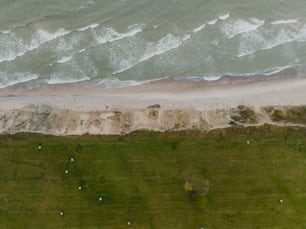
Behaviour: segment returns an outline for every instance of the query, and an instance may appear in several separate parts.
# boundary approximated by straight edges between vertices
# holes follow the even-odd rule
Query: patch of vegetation
[[[289,121],[296,123],[301,123],[306,124],[306,106],[294,106],[296,107],[289,108],[287,111],[288,122]]]
[[[149,116],[151,118],[156,119],[158,117],[159,113],[159,111],[155,109],[150,109]]]
[[[257,122],[256,114],[252,108],[242,105],[240,105],[236,108],[238,109],[232,109],[231,112],[231,118],[234,122],[239,123],[248,123],[253,124]]]
[[[174,152],[176,150],[179,144],[179,142],[177,141],[173,141],[171,145],[171,148]]]
[[[178,129],[182,126],[181,125],[180,123],[175,123],[174,128],[174,129]]]
[[[299,124],[306,124],[306,106],[295,106],[293,107],[284,107],[281,109],[274,108],[272,107],[268,107],[265,109],[270,116],[272,120],[278,122],[278,121],[282,121]]]
[[[282,121],[286,119],[286,114],[285,112],[281,110],[276,109],[272,112],[271,119],[274,121]]]
[[[196,131],[164,132],[137,131],[125,136],[95,136],[89,135],[60,137],[36,134],[0,135],[0,228],[41,228],[127,228],[127,221],[131,222],[130,228],[216,228],[305,228],[306,202],[305,196],[306,128],[296,127],[278,127],[266,125],[265,126],[244,128],[240,126],[212,131],[206,134]],[[42,146],[42,150],[38,150],[38,146]]]

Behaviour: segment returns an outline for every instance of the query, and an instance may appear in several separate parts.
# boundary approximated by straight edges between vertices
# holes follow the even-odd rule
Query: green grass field
[[[141,131],[124,136],[102,136],[58,137],[34,134],[0,135],[0,228],[159,228],[206,228],[306,228],[306,128],[285,128],[266,126],[263,127],[243,128],[237,127],[221,130],[216,130],[207,134],[196,132],[182,132],[162,133]],[[183,189],[187,180],[191,191]],[[37,149],[41,143],[42,150]]]

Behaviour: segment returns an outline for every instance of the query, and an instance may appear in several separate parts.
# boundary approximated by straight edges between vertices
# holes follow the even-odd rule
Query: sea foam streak
[[[99,45],[104,44],[108,42],[112,42],[120,40],[129,37],[131,37],[142,31],[142,29],[143,25],[133,25],[128,27],[131,29],[128,32],[124,33],[120,33],[115,30],[112,28],[106,28],[104,27],[97,31],[93,31],[94,36],[96,40],[96,41]],[[74,55],[85,52],[88,49],[95,47],[97,45],[92,45],[85,48],[75,51],[69,56],[60,57],[57,63],[62,64],[67,62],[71,60],[74,56]],[[99,26],[89,26],[86,28],[90,28],[92,29],[97,27]]]
[[[28,73],[18,73],[8,74],[5,72],[0,72],[0,77],[1,81],[0,84],[0,88],[2,88],[14,85],[15,84],[21,83],[37,79],[40,77],[36,74]]]
[[[83,76],[85,77],[75,79],[71,78],[70,79],[64,78],[63,77],[61,74],[59,75],[55,73],[51,75],[49,80],[47,80],[45,81],[49,84],[56,84],[73,83],[80,82],[88,80],[90,80],[90,78],[86,76]]]
[[[119,66],[121,65],[120,69],[113,72],[112,74],[116,74],[121,73],[133,67],[138,64],[148,60],[153,57],[156,56],[163,54],[173,49],[177,48],[183,44],[183,41],[187,40],[191,37],[190,36],[186,35],[181,38],[176,37],[171,34],[167,34],[166,36],[159,40],[157,44],[152,43],[148,43],[146,46],[144,54],[135,60],[134,57],[131,61],[124,59],[119,60]]]
[[[281,72],[287,69],[294,67],[295,66],[289,65],[285,65],[287,66],[271,67],[273,68],[264,69],[264,70],[252,73],[247,72],[243,73],[231,73],[227,72],[214,74],[209,74],[202,76],[192,76],[183,78],[184,81],[186,79],[191,80],[198,80],[215,81],[220,79],[225,76],[238,77],[250,77],[260,75],[266,76],[270,76]],[[181,80],[183,79],[179,79],[177,80]]]
[[[43,29],[39,29],[34,32],[29,43],[28,43],[21,38],[18,38],[14,31],[7,31],[9,33],[3,33],[5,37],[0,37],[0,47],[3,50],[8,50],[4,52],[1,52],[0,57],[0,63],[6,61],[12,61],[19,57],[23,56],[28,52],[38,48],[42,45],[46,43],[71,33],[73,31],[66,30],[61,28],[54,32],[56,33],[51,33]],[[89,29],[93,29],[98,27],[99,25],[97,22],[88,26],[73,30],[74,31],[82,32]],[[5,47],[1,47],[2,45]]]
[[[121,80],[111,77],[113,78],[109,78],[103,79],[98,83],[98,85],[102,85],[106,87],[107,88],[115,88],[113,87],[119,88],[133,86],[137,86],[145,83],[148,81],[144,81],[126,80]]]
[[[285,20],[280,20],[272,21],[271,23],[272,25],[285,24],[293,24],[298,22],[298,19],[287,19]]]
[[[57,63],[62,64],[67,62],[72,59],[73,55],[69,55],[71,56],[65,56],[61,58],[57,61]]]
[[[198,33],[199,32],[205,28],[206,24],[204,24],[194,29],[193,30],[194,33]]]
[[[94,32],[95,39],[96,39],[99,44],[103,44],[109,42],[111,42],[134,36],[139,33],[143,31],[143,29],[144,25],[136,25],[138,24],[130,26],[129,27],[129,31],[124,33],[120,33],[115,30],[112,28],[102,28],[101,30],[97,31]]]
[[[280,45],[284,45],[284,44],[296,41],[302,42],[306,41],[306,25],[302,26],[304,27],[296,28],[294,32],[292,29],[282,29],[270,39],[267,39],[261,34],[257,31],[248,35],[242,36],[241,39],[240,45],[237,57],[242,57],[253,54],[260,50],[267,50],[271,49]]]
[[[93,23],[95,24],[92,24],[88,26],[87,26],[77,29],[76,30],[80,32],[90,29],[93,29],[99,26],[99,24],[97,23]]]
[[[207,24],[209,25],[213,25],[217,23],[218,19],[213,19],[215,20],[208,21]]]
[[[206,26],[207,25],[215,25],[218,21],[218,19],[214,19],[214,20],[207,21],[207,22],[199,26],[192,30],[194,32],[192,33],[197,33],[204,29]],[[227,14],[220,17],[225,19],[221,19],[219,18],[220,20],[224,20],[229,17],[230,14]]]
[[[230,13],[229,13],[222,15],[218,17],[220,20],[225,20],[229,18],[230,17]]]
[[[239,19],[231,23],[225,23],[221,29],[222,32],[230,39],[238,35],[243,33],[247,33],[255,30],[264,24],[264,21],[259,19],[251,18],[250,21],[246,21],[241,19]]]
[[[8,34],[8,36],[3,39],[3,37],[1,38],[0,47],[4,50],[0,55],[0,63],[6,61],[10,61],[14,60],[18,57],[20,57],[24,55],[28,52],[38,48],[40,46],[45,43],[65,35],[70,33],[72,31],[68,31],[64,29],[59,29],[54,33],[53,34],[46,31],[42,29],[39,29],[32,35],[30,43],[26,43],[23,39],[17,38],[15,34],[13,33]]]

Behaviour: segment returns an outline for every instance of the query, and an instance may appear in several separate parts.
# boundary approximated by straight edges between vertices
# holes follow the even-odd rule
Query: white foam
[[[207,24],[203,24],[198,27],[194,29],[193,28],[193,33],[197,33],[204,29],[206,25]]]
[[[99,24],[97,23],[93,23],[95,24],[92,24],[88,26],[77,29],[76,30],[81,32],[82,31],[88,30],[89,29],[93,29],[99,26]]]
[[[99,81],[98,85],[102,85],[106,87],[107,88],[115,88],[113,87],[119,88],[132,86],[136,86],[140,85],[144,83],[144,81],[126,80],[120,80],[116,78],[107,78],[105,79],[101,79],[103,80]]]
[[[80,10],[87,9],[95,5],[95,2],[93,1],[89,1],[84,5],[82,5],[73,9],[69,10],[70,11],[75,12],[76,13],[80,11]]]
[[[272,75],[279,73],[289,68],[293,67],[295,67],[291,65],[288,65],[284,66],[280,66],[269,68],[264,70],[251,73],[237,73],[239,74],[231,73],[226,73],[222,75],[233,76],[244,76],[249,77],[259,75],[269,76]]]
[[[46,80],[47,83],[52,85],[53,84],[59,84],[72,83],[76,83],[78,82],[90,80],[90,78],[86,76],[87,77],[79,78],[69,78],[71,79],[63,78],[63,77],[58,75],[55,73],[51,74],[51,75],[49,80]]]
[[[280,20],[272,21],[271,23],[272,25],[287,24],[293,24],[298,22],[298,19],[287,19],[285,20]]]
[[[261,20],[257,18],[249,18],[250,21],[256,25],[264,25],[265,21],[266,20]]]
[[[125,38],[133,36],[138,33],[142,31],[142,26],[144,25],[132,25],[127,28],[131,29],[128,32],[124,33],[120,33],[116,31],[112,28],[101,28],[101,30],[97,31],[92,31],[96,40],[98,44],[103,44],[109,42],[117,41]],[[76,54],[82,53],[86,51],[87,49],[92,48],[96,46],[96,44],[92,44],[94,45],[89,46],[73,52],[70,56],[66,56],[59,58],[57,62],[58,64],[62,64],[67,62],[71,60],[74,56]],[[92,25],[85,28],[95,28],[99,26],[98,24],[94,24]],[[82,29],[83,32],[86,29]]]
[[[213,25],[217,23],[218,19],[213,19],[215,20],[208,21],[207,24],[209,25]]]
[[[0,88],[3,88],[14,85],[15,84],[21,83],[37,79],[39,78],[39,75],[31,73],[17,73],[11,74],[4,72],[0,72],[0,77],[1,81],[0,84]]]
[[[134,59],[134,57],[131,61],[124,59],[120,60],[119,65],[121,65],[121,68],[118,68],[120,69],[115,71],[111,74],[116,74],[121,73],[133,67],[138,64],[148,60],[153,57],[156,56],[163,54],[173,49],[175,49],[182,45],[184,36],[182,38],[178,38],[174,36],[171,34],[167,34],[167,35],[158,41],[157,44],[153,43],[148,43],[146,49],[145,53],[139,58]],[[187,37],[188,39],[191,37]]]
[[[267,69],[265,71],[264,70],[262,74],[267,76],[279,73],[287,69],[294,67],[295,66],[289,65],[285,65],[287,66],[280,66]]]
[[[229,18],[230,17],[230,13],[229,13],[222,15],[218,17],[220,20],[225,20]]]
[[[61,64],[65,63],[69,61],[73,58],[73,55],[69,55],[71,56],[65,56],[60,58],[57,62],[57,63]]]
[[[190,39],[191,37],[191,35],[189,34],[185,34],[182,38],[183,41],[186,41]]]
[[[306,25],[304,25],[304,27],[299,28],[294,31],[291,29],[282,29],[271,38],[267,38],[255,30],[254,33],[242,36],[241,39],[237,57],[242,57],[256,53],[258,51],[263,50],[267,50],[271,49],[280,45],[284,45],[284,44],[296,41],[302,42],[306,41]]]
[[[228,72],[216,74],[208,74],[201,76],[191,76],[180,78],[176,77],[173,79],[178,80],[192,80],[199,81],[203,80],[208,81],[215,81],[220,79],[224,76],[228,76],[237,77],[241,76],[246,77],[250,77],[258,75],[262,75],[267,76],[271,75],[276,74],[294,66],[293,66],[287,65],[289,66],[282,66],[266,69],[262,71],[250,73],[246,72],[247,73],[228,73]],[[137,81],[133,80],[120,80],[117,78],[112,77],[114,78],[108,78],[101,80],[98,84],[104,86],[108,88],[121,87],[125,87],[136,86],[152,82],[161,80],[166,78],[160,78],[152,80]]]
[[[95,38],[99,44],[103,44],[109,42],[111,42],[123,39],[128,37],[132,37],[139,33],[143,31],[143,25],[131,25],[133,26],[129,26],[129,31],[125,33],[120,33],[115,30],[112,28],[103,28],[99,31],[95,31],[94,34]]]
[[[223,76],[221,75],[207,75],[203,76],[191,76],[181,79],[178,80],[194,80],[199,81],[203,80],[208,81],[214,81],[218,80]]]
[[[245,77],[250,77],[260,75],[268,76],[276,74],[281,72],[285,70],[296,66],[288,65],[286,66],[281,66],[265,69],[266,70],[251,73],[245,72],[247,73],[230,73],[226,72],[217,74],[209,74],[202,76],[193,76],[177,79],[178,80],[186,80],[184,79],[191,80],[200,80],[213,81],[221,79],[223,76],[240,77],[240,76]]]
[[[30,43],[26,43],[23,39],[19,38],[17,38],[15,34],[9,34],[9,37],[5,38],[8,40],[2,42],[2,44],[7,46],[2,47],[3,50],[7,50],[0,53],[0,63],[6,61],[12,61],[19,57],[23,56],[24,55],[28,52],[36,49],[47,42],[51,41],[58,38],[68,34],[71,32],[61,28],[62,29],[58,29],[55,33],[50,33],[45,30],[41,29],[38,30],[34,33],[33,34],[31,38]],[[0,47],[2,46],[0,42]]]
[[[110,78],[106,78],[101,80],[96,84],[98,85],[102,85],[106,87],[107,88],[115,88],[113,87],[120,88],[127,87],[136,86],[149,83],[152,82],[162,80],[167,78],[160,78],[149,80],[135,81],[137,80],[121,80],[117,78],[113,77]]]
[[[214,81],[218,80],[223,76],[203,76],[202,79],[208,81]]]
[[[264,24],[264,21],[262,20],[251,18],[250,21],[246,21],[241,19],[239,19],[231,23],[225,23],[221,29],[222,32],[230,39],[238,35],[243,33],[247,33],[258,29],[258,28]]]

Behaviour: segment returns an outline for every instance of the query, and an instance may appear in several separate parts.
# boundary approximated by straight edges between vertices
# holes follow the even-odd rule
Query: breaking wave
[[[225,22],[221,28],[221,31],[225,34],[227,38],[231,39],[240,34],[245,33],[247,33],[256,30],[263,25],[264,25],[264,20],[260,20],[255,18],[250,18],[248,21],[240,19],[238,19],[232,22]]]
[[[19,57],[20,57],[24,55],[28,52],[38,48],[43,44],[52,40],[53,40],[70,33],[72,31],[68,31],[64,29],[58,29],[55,33],[51,33],[45,30],[41,29],[40,29],[35,32],[32,35],[29,42],[19,37],[14,33],[7,33],[6,36],[1,36],[0,39],[0,47],[2,51],[0,54],[0,63],[6,61],[12,61]]]
[[[1,78],[0,84],[0,88],[2,88],[14,85],[14,84],[23,83],[29,81],[38,79],[40,77],[36,74],[28,73],[21,73],[19,72],[11,74],[8,75],[6,72],[0,72],[0,80]]]
[[[176,37],[171,34],[167,34],[166,36],[159,40],[156,44],[152,43],[146,43],[145,47],[143,48],[144,52],[141,56],[134,58],[127,59],[115,58],[113,65],[115,66],[119,66],[119,69],[114,71],[112,74],[116,74],[121,73],[139,64],[152,58],[152,57],[160,55],[170,51],[170,50],[175,49],[182,45],[184,41],[188,40],[190,37],[190,35],[186,35],[182,37]],[[127,52],[129,51],[128,49]]]
[[[291,28],[281,28],[277,30],[270,36],[270,30],[256,31],[252,33],[243,35],[241,38],[237,57],[242,57],[253,54],[261,50],[267,50],[271,49],[280,45],[284,45],[284,44],[297,41],[297,42],[301,42],[306,41],[306,24],[301,27],[295,28],[289,27]]]

